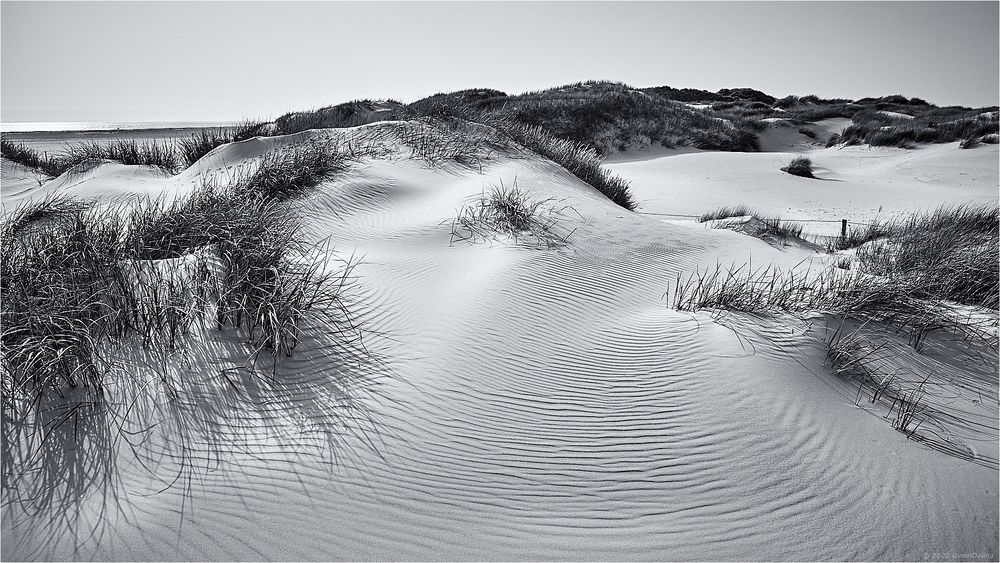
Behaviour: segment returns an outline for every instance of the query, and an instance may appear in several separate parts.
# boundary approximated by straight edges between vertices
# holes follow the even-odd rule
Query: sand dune
[[[329,239],[337,256],[361,255],[353,297],[370,333],[365,345],[382,362],[361,368],[350,365],[318,326],[264,389],[230,396],[207,384],[185,398],[212,406],[216,447],[177,446],[176,436],[158,431],[148,445],[150,470],[122,451],[118,498],[96,493],[83,501],[83,519],[103,534],[73,536],[7,506],[3,521],[3,558],[361,560],[365,559],[830,560],[996,559],[998,551],[997,389],[995,352],[985,366],[948,364],[947,339],[934,342],[942,352],[935,406],[950,416],[941,426],[962,455],[905,436],[886,423],[877,407],[855,406],[856,384],[833,375],[824,355],[832,320],[770,320],[744,314],[678,313],[663,297],[679,275],[721,264],[774,263],[784,268],[828,258],[802,248],[782,249],[742,234],[626,212],[552,162],[524,154],[493,156],[480,167],[429,163],[399,145],[394,152],[353,163],[349,171],[319,186],[297,204],[313,242]],[[614,164],[613,170],[630,179],[644,211],[693,214],[743,202],[790,217],[863,220],[956,201],[996,201],[997,146],[960,151],[952,144],[911,151],[861,148],[813,150],[817,181],[779,172],[792,154],[696,153]],[[218,148],[190,170],[173,177],[112,163],[40,186],[8,188],[5,161],[5,206],[58,190],[99,197],[188,193],[203,176],[225,178],[273,147],[321,137],[348,141],[394,124],[248,141]],[[565,247],[541,251],[502,237],[488,243],[451,242],[450,225],[462,203],[499,183],[513,184],[562,209],[560,224],[573,231]],[[190,381],[209,380],[219,366],[196,362],[180,370]],[[211,346],[219,359],[238,356],[237,345],[218,335]],[[184,478],[168,488],[162,483],[179,472]],[[101,526],[99,511],[112,504]]]
[[[747,153],[699,152],[640,161],[608,164],[611,169],[632,181],[632,188],[641,206],[640,211],[697,215],[719,207],[746,203],[765,213],[778,214],[789,219],[827,220],[831,223],[806,223],[806,231],[818,234],[833,234],[839,231],[839,220],[845,218],[852,222],[866,222],[876,218],[884,219],[934,208],[944,203],[996,202],[998,152],[996,144],[969,150],[959,150],[956,143],[926,146],[918,150],[861,146],[814,149],[803,153],[813,160],[815,179],[792,176],[779,170],[800,153]]]

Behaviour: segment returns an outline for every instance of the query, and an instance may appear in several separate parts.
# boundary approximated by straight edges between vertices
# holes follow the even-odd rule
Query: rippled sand
[[[391,156],[357,162],[348,173],[318,187],[299,203],[311,240],[330,239],[338,256],[362,255],[352,298],[370,333],[365,345],[381,362],[361,368],[347,362],[322,326],[315,328],[266,388],[228,396],[224,384],[195,386],[187,399],[211,406],[212,446],[178,445],[176,436],[155,432],[144,467],[123,450],[116,498],[98,487],[84,503],[77,535],[8,506],[3,518],[3,558],[300,560],[423,559],[853,560],[996,559],[998,551],[997,388],[995,351],[984,367],[962,367],[946,337],[932,343],[941,364],[937,402],[951,415],[946,426],[959,452],[909,438],[893,429],[876,407],[856,406],[857,385],[834,376],[825,361],[828,320],[795,321],[673,311],[664,297],[678,276],[718,264],[773,263],[786,268],[830,259],[801,248],[775,248],[749,236],[625,212],[556,165],[535,157],[494,155],[481,169],[453,164],[431,166],[402,147]],[[450,224],[462,202],[499,182],[517,186],[570,207],[560,219],[573,232],[567,246],[542,251],[503,238],[483,244],[451,243]],[[6,206],[57,188],[104,197],[141,193],[184,194],[204,175],[222,176],[277,144],[299,142],[310,136],[364,134],[363,129],[249,141],[222,148],[173,179],[113,163],[45,186],[3,192]],[[727,165],[735,176],[752,155],[714,155],[709,176]],[[196,362],[184,368],[193,382],[212,378],[219,364]],[[238,356],[238,345],[217,335],[210,345],[217,359]],[[653,190],[639,174],[633,182],[642,202]],[[945,203],[953,187],[941,183],[938,198]],[[670,206],[670,196],[657,191],[657,205]],[[696,154],[666,158],[710,158]]]

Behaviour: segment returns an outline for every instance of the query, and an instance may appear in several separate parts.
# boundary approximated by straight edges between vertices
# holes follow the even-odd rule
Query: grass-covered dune
[[[814,95],[775,97],[752,88],[726,88],[716,92],[666,86],[639,88],[616,82],[589,81],[520,94],[511,94],[489,89],[473,89],[438,94],[407,104],[392,100],[384,101],[359,100],[315,110],[285,114],[275,120],[276,130],[284,134],[313,128],[346,127],[388,119],[405,119],[443,113],[469,115],[498,114],[522,124],[539,127],[556,137],[585,145],[604,155],[647,146],[689,146],[706,150],[759,151],[757,134],[769,126],[762,119],[783,119],[799,125],[836,117],[853,118],[853,123],[830,143],[906,146],[913,143],[937,143],[980,138],[997,133],[996,108],[938,107],[921,99],[895,95],[858,99],[824,99]]]
[[[757,150],[755,131],[763,127],[753,121],[740,118],[734,120],[707,114],[660,96],[632,88],[624,84],[604,82],[585,82],[506,98],[504,108],[513,118],[528,124],[543,127],[557,136],[593,145],[602,155],[648,145],[677,146],[691,146],[703,149],[749,151]]]
[[[896,95],[856,100],[822,99],[813,95],[778,98],[750,88],[722,89],[716,92],[668,87],[634,88],[623,83],[590,81],[514,95],[491,89],[474,89],[438,94],[407,104],[396,101],[358,100],[319,109],[287,113],[268,123],[247,120],[232,127],[201,131],[175,144],[130,141],[70,146],[61,155],[38,154],[27,147],[4,138],[1,149],[4,157],[54,177],[86,161],[107,160],[158,167],[169,173],[184,169],[218,146],[259,136],[284,135],[315,129],[352,127],[377,122],[430,118],[476,122],[502,130],[507,137],[560,164],[625,208],[636,208],[624,181],[614,179],[600,168],[603,155],[652,146],[674,147],[686,146],[707,150],[752,152],[760,150],[759,133],[771,126],[766,120],[778,119],[801,125],[833,117],[852,118],[848,127],[826,139],[828,146],[861,144],[909,147],[919,143],[939,143],[961,141],[963,149],[997,141],[998,108],[940,108],[920,99]],[[800,130],[814,140],[816,133],[807,128]]]
[[[437,94],[406,105],[395,102],[358,101],[309,112],[287,114],[275,120],[278,130],[288,132],[305,128],[350,126],[371,121],[448,113],[501,115],[524,125],[539,127],[556,137],[589,146],[602,155],[625,150],[630,147],[655,145],[672,146],[682,145],[715,150],[756,150],[754,130],[764,127],[737,119],[737,123],[689,107],[653,92],[641,91],[620,83],[592,81],[511,96],[497,90],[479,89]]]

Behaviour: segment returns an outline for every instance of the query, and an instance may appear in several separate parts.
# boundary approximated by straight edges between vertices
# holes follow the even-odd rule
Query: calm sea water
[[[42,154],[55,155],[62,153],[74,145],[89,143],[103,143],[118,140],[169,142],[188,137],[199,129],[229,126],[234,122],[134,122],[124,123],[102,122],[47,122],[43,123],[3,123],[3,138],[26,146]]]
[[[14,132],[68,132],[130,130],[145,130],[186,129],[225,126],[234,124],[230,121],[181,122],[177,121],[165,122],[112,122],[102,121],[100,122],[26,122],[0,123],[0,129],[3,133]]]

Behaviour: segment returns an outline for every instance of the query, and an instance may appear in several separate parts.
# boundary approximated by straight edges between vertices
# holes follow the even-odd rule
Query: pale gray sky
[[[900,93],[944,105],[984,106],[1000,104],[998,2],[566,2],[544,3],[500,2],[358,2],[1,2],[0,11],[2,122],[220,120],[275,117],[287,111],[328,105],[358,98],[393,98],[408,102],[438,92],[485,86],[515,93],[589,79],[618,80],[639,87],[665,85],[715,90],[726,87],[752,87],[774,95],[801,94],[855,98]]]

